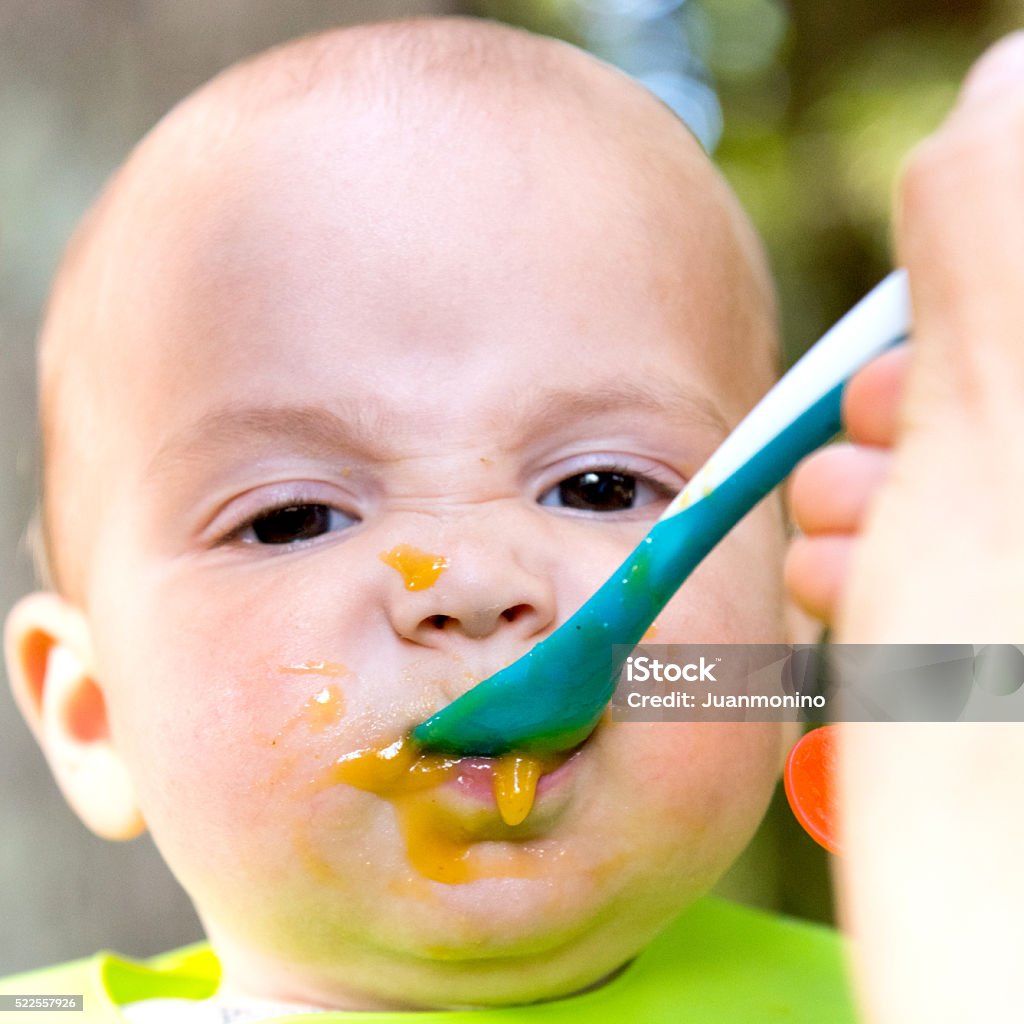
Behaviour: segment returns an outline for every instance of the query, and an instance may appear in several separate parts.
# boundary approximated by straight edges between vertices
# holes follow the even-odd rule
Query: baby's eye
[[[565,479],[540,497],[539,505],[602,513],[625,511],[671,497],[675,493],[672,489],[656,481],[617,470],[588,470]]]
[[[321,504],[296,504],[267,511],[257,516],[236,533],[236,537],[243,542],[266,545],[283,545],[309,540],[332,531],[340,530],[355,524],[356,519],[330,506]]]

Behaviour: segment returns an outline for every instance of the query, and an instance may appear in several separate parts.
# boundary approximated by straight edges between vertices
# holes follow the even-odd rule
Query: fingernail
[[[1019,30],[1005,37],[989,48],[972,69],[968,75],[960,96],[961,103],[972,104],[993,98],[1010,90],[1024,92],[1024,30]]]

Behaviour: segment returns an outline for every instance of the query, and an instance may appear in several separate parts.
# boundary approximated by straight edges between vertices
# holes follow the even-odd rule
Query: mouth
[[[486,819],[499,819],[504,828],[517,829],[529,820],[533,825],[551,817],[550,804],[564,802],[555,798],[566,791],[587,741],[572,750],[542,757],[523,753],[512,753],[499,758],[478,756],[453,757],[421,750],[406,736],[386,746],[365,748],[342,756],[333,765],[331,782],[346,784],[394,802],[415,797],[421,802],[426,799],[440,816],[453,822],[464,818],[463,826],[478,826]]]
[[[451,773],[442,783],[439,792],[447,802],[468,812],[478,809],[486,811],[493,817],[496,811],[507,828],[517,828],[528,822],[536,826],[551,818],[554,804],[562,804],[578,766],[585,743],[573,750],[541,759],[513,753],[502,758],[466,757],[457,760]]]
[[[455,757],[422,750],[406,735],[387,746],[365,748],[342,756],[331,767],[326,785],[347,785],[375,795],[392,804],[409,864],[419,875],[440,883],[459,884],[489,877],[540,877],[552,852],[549,841],[557,841],[557,828],[572,800],[575,779],[592,736],[574,749],[541,758],[520,752],[498,758],[477,756]]]

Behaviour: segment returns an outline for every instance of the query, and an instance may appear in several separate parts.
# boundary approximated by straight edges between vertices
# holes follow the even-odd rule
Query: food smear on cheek
[[[395,569],[402,577],[406,589],[414,591],[429,589],[436,583],[440,575],[450,564],[445,556],[427,553],[409,545],[399,545],[379,555],[380,560]]]
[[[346,704],[344,694],[337,683],[329,683],[311,694],[304,702],[299,711],[287,720],[271,740],[271,746],[276,746],[298,726],[304,725],[317,733],[340,722],[346,713]],[[355,675],[342,663],[322,661],[309,661],[298,664],[278,666],[281,673],[333,677]]]
[[[481,863],[472,853],[480,839],[452,822],[437,804],[436,788],[458,774],[462,759],[421,750],[406,737],[385,747],[363,749],[341,757],[331,768],[329,782],[346,784],[386,799],[394,806],[411,866],[427,879],[450,884],[460,884],[487,877],[525,877],[535,874],[539,868],[527,849],[511,849],[500,870]],[[508,826],[516,826],[526,819],[532,806],[539,778],[565,761],[565,754],[542,759],[514,753],[494,764],[494,793],[502,818]]]
[[[345,703],[344,698],[337,686],[329,685],[320,690],[303,704],[303,717],[307,724],[315,731],[321,731],[337,723],[345,714]]]
[[[341,663],[325,661],[309,661],[280,667],[281,671],[289,674],[316,675],[338,677],[349,674],[351,670]]]

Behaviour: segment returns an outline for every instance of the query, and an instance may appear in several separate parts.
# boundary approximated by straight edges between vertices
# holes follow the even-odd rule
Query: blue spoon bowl
[[[515,750],[539,754],[568,750],[582,742],[595,727],[611,697],[624,662],[656,617],[695,568],[741,518],[782,481],[805,456],[825,444],[840,430],[842,393],[850,377],[873,357],[909,337],[910,315],[905,271],[894,271],[823,336],[766,395],[687,484],[643,540],[591,598],[559,628],[515,662],[485,680],[414,729],[413,738],[421,746],[451,754],[496,756]]]

